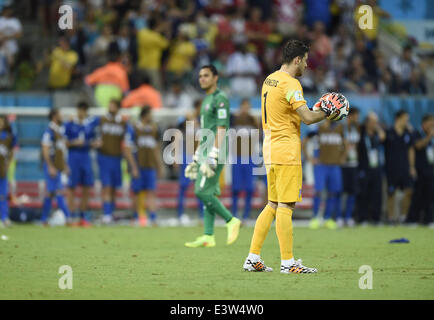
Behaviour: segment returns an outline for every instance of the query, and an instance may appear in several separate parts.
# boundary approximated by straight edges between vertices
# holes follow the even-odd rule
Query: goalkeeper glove
[[[218,150],[215,146],[213,148],[209,154],[207,160],[203,163],[201,165],[199,170],[205,177],[209,178],[215,175],[215,170],[217,166],[218,160],[219,148]]]
[[[191,179],[191,180],[195,180],[197,177],[198,169],[199,149],[198,149],[193,156],[193,160],[190,164],[189,163],[185,169],[184,173],[185,177]]]

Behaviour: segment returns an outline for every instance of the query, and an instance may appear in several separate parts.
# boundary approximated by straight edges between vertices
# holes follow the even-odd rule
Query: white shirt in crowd
[[[255,75],[259,75],[261,71],[260,65],[255,55],[251,53],[246,53],[236,52],[229,56],[226,70],[229,77],[231,77],[230,85],[231,89],[231,93],[237,96],[242,97],[248,97],[256,94],[257,84],[254,76],[238,76],[235,74],[242,73],[247,73]]]
[[[17,34],[18,33],[22,32],[22,27],[21,23],[17,18],[11,17],[0,17],[0,34],[9,37]],[[15,55],[18,51],[18,45],[17,40],[13,39],[11,39],[6,42],[7,49],[10,54]]]

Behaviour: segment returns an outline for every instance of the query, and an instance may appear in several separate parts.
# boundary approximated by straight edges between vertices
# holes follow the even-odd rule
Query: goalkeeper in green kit
[[[199,74],[199,83],[201,88],[206,91],[207,95],[203,101],[201,106],[200,117],[200,123],[202,135],[200,144],[193,157],[193,161],[185,168],[185,177],[195,180],[195,194],[204,204],[204,235],[200,236],[194,241],[185,243],[185,246],[194,248],[201,247],[215,247],[214,227],[215,215],[218,214],[226,221],[227,231],[227,244],[229,245],[235,242],[238,237],[241,221],[233,216],[224,206],[217,197],[220,193],[219,178],[225,162],[228,146],[226,131],[229,127],[229,102],[224,92],[220,91],[217,87],[218,75],[216,68],[212,65],[208,65],[201,68]]]

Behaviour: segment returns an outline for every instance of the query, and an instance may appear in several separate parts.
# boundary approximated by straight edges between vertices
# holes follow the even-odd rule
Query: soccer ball
[[[334,111],[331,115],[326,118],[333,121],[337,121],[341,120],[347,116],[349,112],[349,108],[350,108],[349,102],[345,96],[339,93],[332,92],[332,93],[324,95],[321,99],[323,103],[327,104],[331,104],[333,105],[328,107],[335,109],[334,110]]]
[[[55,210],[57,211],[54,211],[51,217],[48,222],[50,226],[64,226],[66,223],[66,218],[63,211],[59,209]]]

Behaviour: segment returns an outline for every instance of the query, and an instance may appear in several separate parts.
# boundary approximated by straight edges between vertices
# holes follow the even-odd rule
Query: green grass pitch
[[[217,247],[213,248],[186,249],[182,244],[201,234],[202,228],[151,228],[141,229],[124,226],[104,227],[94,227],[90,229],[73,229],[64,227],[46,228],[35,226],[14,226],[13,228],[0,230],[0,235],[8,235],[9,241],[0,240],[0,299],[202,299],[409,299],[434,299],[434,230],[426,228],[382,227],[371,227],[337,230],[294,228],[294,249],[296,258],[302,258],[304,265],[318,268],[318,274],[296,275],[284,275],[279,273],[280,258],[277,238],[273,227],[264,245],[262,257],[275,271],[271,273],[250,273],[242,271],[242,263],[247,255],[253,228],[241,228],[239,240],[232,246],[225,246],[226,228],[216,228]],[[74,287],[70,290],[59,290],[59,268],[62,264],[72,266]],[[360,290],[358,269],[362,265],[370,265],[373,270],[373,289]],[[388,244],[389,239],[405,237],[410,240],[410,244]]]

